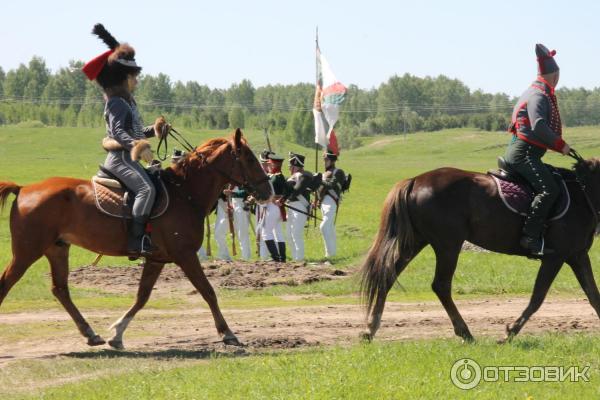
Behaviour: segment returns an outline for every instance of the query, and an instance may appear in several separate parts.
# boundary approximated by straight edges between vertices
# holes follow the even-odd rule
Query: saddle
[[[529,183],[516,172],[502,157],[498,157],[498,165],[499,169],[494,171],[488,171],[488,173],[494,180],[498,189],[499,195],[504,205],[511,211],[523,216],[527,215],[535,194]],[[549,220],[552,221],[559,219],[565,215],[569,208],[570,204],[570,195],[562,175],[554,167],[548,166],[552,171],[554,177],[560,188],[560,193],[549,214]]]
[[[132,217],[131,211],[135,194],[126,187],[120,180],[104,167],[100,165],[100,170],[91,180],[94,193],[96,207],[100,212],[113,217],[131,219]],[[163,181],[156,174],[148,173],[156,188],[157,192],[154,204],[149,218],[154,219],[159,217],[165,213],[169,205],[169,196]]]

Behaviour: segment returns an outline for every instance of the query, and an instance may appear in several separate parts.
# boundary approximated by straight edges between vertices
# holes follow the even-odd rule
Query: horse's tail
[[[2,211],[5,205],[8,195],[12,193],[18,196],[19,192],[20,192],[21,186],[18,185],[12,182],[0,182],[0,211]]]
[[[387,196],[382,210],[379,230],[376,238],[361,269],[361,292],[367,308],[367,316],[372,311],[376,299],[380,296],[386,296],[389,289],[397,279],[396,265],[401,257],[410,260],[414,253],[415,232],[409,216],[408,203],[408,197],[414,184],[414,179],[409,179],[397,183]]]

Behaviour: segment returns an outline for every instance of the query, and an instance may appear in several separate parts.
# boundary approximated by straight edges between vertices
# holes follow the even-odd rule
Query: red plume
[[[115,50],[109,50],[89,61],[83,66],[82,70],[88,78],[90,80],[95,80],[99,74],[106,63],[109,57]]]

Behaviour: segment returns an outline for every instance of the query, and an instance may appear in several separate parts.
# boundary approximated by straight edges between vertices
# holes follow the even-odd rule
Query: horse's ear
[[[243,135],[241,129],[239,128],[237,128],[234,134],[234,143],[236,151],[240,151],[238,150],[240,149],[242,144],[241,141]]]

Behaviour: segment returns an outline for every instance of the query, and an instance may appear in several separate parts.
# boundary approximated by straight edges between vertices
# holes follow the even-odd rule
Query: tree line
[[[446,128],[471,127],[490,131],[507,130],[515,99],[504,93],[486,93],[480,90],[472,91],[461,81],[443,76],[422,78],[407,74],[401,76],[393,76],[377,88],[363,89],[350,84],[337,128],[343,148],[354,147],[360,143],[360,137],[374,135],[421,131],[433,131]],[[312,145],[314,136],[312,105],[315,84],[301,83],[290,85],[269,85],[257,88],[248,80],[233,84],[227,89],[211,88],[193,81],[173,81],[163,73],[156,76],[142,74],[135,96],[143,116],[153,118],[160,113],[177,126],[193,129],[257,128],[285,132],[289,139],[304,145]],[[41,125],[103,128],[103,98],[99,87],[88,80],[81,71],[82,61],[71,61],[67,67],[51,72],[41,57],[33,57],[28,63],[6,72],[0,67],[0,124],[17,124],[29,121],[38,121]],[[563,123],[567,126],[600,124],[600,89],[562,88],[557,91]]]

